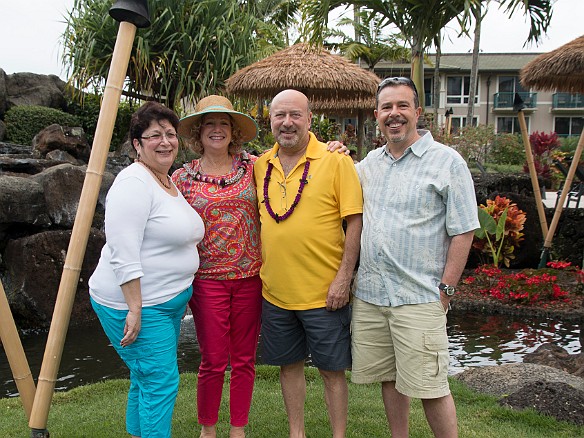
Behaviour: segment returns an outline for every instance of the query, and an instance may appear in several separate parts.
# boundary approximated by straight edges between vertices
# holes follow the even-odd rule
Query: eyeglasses
[[[176,132],[170,132],[166,133],[159,133],[153,134],[149,136],[144,136],[140,137],[141,139],[150,141],[154,143],[157,143],[162,142],[163,137],[167,139],[168,141],[172,141],[176,139],[178,137]]]
[[[410,78],[406,77],[389,77],[382,80],[378,86],[378,93],[382,89],[391,84],[394,85],[405,85],[409,87],[414,91],[417,96],[418,92],[414,83]]]

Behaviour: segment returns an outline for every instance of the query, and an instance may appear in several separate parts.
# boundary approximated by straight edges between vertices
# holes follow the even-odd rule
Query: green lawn
[[[124,422],[125,404],[128,380],[111,380],[103,383],[90,385],[54,395],[47,426],[52,437],[126,437]],[[518,412],[499,406],[495,398],[478,394],[470,390],[458,381],[452,380],[451,387],[457,405],[460,437],[522,438],[584,437],[584,429],[530,412]],[[270,438],[287,437],[287,422],[279,385],[278,368],[258,365],[255,391],[247,434],[249,438]],[[350,399],[347,437],[372,438],[390,436],[385,417],[379,385],[350,385]],[[173,438],[198,436],[199,427],[196,422],[196,375],[190,373],[181,375],[181,384],[173,422]],[[331,437],[324,403],[322,382],[315,369],[307,369],[308,391],[306,406],[306,429],[308,438]],[[30,430],[19,398],[0,399],[0,437],[5,438],[30,436]],[[424,417],[420,402],[416,399],[412,405],[410,427],[411,437],[432,437]],[[218,431],[220,437],[228,437],[228,408],[225,398],[221,408]]]

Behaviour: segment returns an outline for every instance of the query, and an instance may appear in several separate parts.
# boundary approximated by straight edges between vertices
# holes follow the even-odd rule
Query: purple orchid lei
[[[266,174],[264,178],[263,193],[264,198],[263,202],[269,215],[278,223],[288,218],[293,212],[299,202],[304,188],[308,183],[307,179],[310,162],[307,160],[305,163],[302,178],[300,179],[300,183],[298,191],[293,203],[290,208],[285,214],[281,215],[276,214],[271,207],[269,202],[268,193],[268,187],[273,167],[274,167],[272,163],[268,163]]]

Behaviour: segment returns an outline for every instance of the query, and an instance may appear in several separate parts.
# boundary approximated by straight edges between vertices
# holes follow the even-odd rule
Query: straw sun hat
[[[231,102],[226,97],[215,95],[210,95],[200,100],[195,107],[195,113],[182,118],[179,123],[178,132],[181,137],[188,138],[191,136],[191,130],[194,124],[200,121],[203,115],[213,113],[226,113],[231,117],[242,133],[242,142],[248,142],[254,139],[257,135],[258,128],[256,123],[250,116],[234,110]]]

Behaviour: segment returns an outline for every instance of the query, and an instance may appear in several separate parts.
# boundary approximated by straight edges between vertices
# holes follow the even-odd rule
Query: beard
[[[407,125],[408,121],[404,118],[396,117],[397,118],[392,118],[386,121],[384,125],[386,129],[384,135],[389,143],[401,143],[407,138],[408,134],[407,129]],[[406,128],[405,131],[398,133],[392,133],[389,125],[393,123],[403,123],[402,128]]]
[[[294,132],[292,137],[284,137],[281,132],[280,134],[276,136],[276,140],[281,148],[292,148],[297,146],[299,142],[300,138],[297,132]]]

